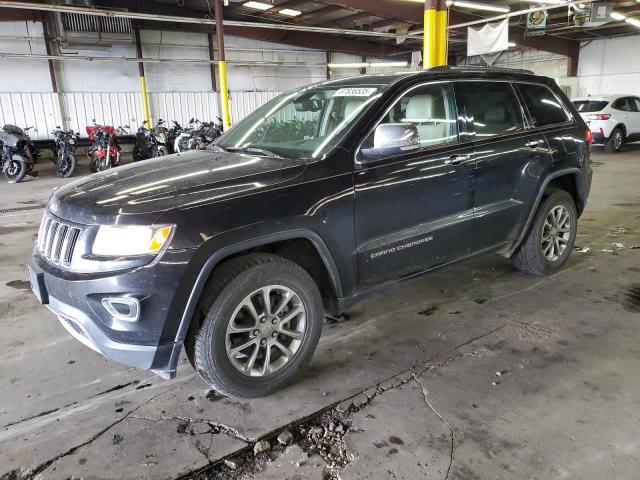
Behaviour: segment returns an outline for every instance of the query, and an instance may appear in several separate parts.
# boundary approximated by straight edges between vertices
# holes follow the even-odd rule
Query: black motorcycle
[[[167,131],[166,145],[170,153],[176,153],[175,146],[175,141],[178,136],[183,132],[183,128],[179,122],[172,120],[173,126]]]
[[[59,127],[50,133],[54,136],[55,146],[53,159],[52,159],[56,166],[56,172],[59,177],[68,178],[74,173],[77,163],[75,155],[75,151],[79,138],[79,133],[72,131],[74,130],[64,131]]]
[[[0,146],[1,150],[0,163],[0,168],[10,183],[17,183],[22,181],[26,175],[32,171],[35,163],[37,161],[38,153],[27,132],[33,127],[22,129],[14,125],[6,124],[0,131]]]
[[[189,126],[180,133],[176,138],[174,142],[174,150],[177,152],[183,152],[194,149],[204,149],[222,134],[222,128],[221,124],[222,120],[218,116],[218,122],[201,122],[200,120],[192,118],[189,122]]]
[[[165,120],[159,119],[155,127],[149,130],[143,126],[139,128],[135,136],[135,144],[132,152],[133,160],[138,161],[170,154],[167,147],[168,129],[163,125]]]

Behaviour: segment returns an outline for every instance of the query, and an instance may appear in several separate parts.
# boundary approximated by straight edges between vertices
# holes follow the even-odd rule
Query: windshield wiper
[[[252,147],[227,147],[223,149],[229,152],[252,153],[273,158],[283,158],[283,157],[271,151],[264,149]]]

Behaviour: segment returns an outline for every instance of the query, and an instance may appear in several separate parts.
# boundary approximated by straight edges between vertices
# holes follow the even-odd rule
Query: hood
[[[132,219],[134,215],[145,216],[144,222],[152,222],[161,214],[170,210],[193,207],[268,188],[295,178],[305,170],[306,162],[302,160],[266,157],[237,153],[202,150],[160,157],[97,173],[70,183],[54,191],[47,208],[54,214],[69,221],[87,224],[140,223],[141,218]]]

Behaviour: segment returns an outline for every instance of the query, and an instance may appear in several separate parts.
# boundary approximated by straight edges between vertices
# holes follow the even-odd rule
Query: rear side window
[[[607,106],[608,102],[606,101],[574,101],[573,104],[579,112],[584,113],[598,112],[602,110]]]
[[[521,108],[509,83],[503,82],[460,82],[459,86],[464,93],[466,101],[467,116],[472,116],[474,121],[475,137],[479,139],[507,133],[515,132],[523,129],[523,121]]]
[[[526,106],[530,114],[533,126],[544,126],[568,122],[572,120],[571,116],[569,115],[560,101],[548,87],[542,85],[526,84],[518,84],[517,87],[521,93]]]

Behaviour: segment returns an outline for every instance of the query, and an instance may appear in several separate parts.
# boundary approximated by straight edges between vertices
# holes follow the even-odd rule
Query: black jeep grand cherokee
[[[229,396],[262,396],[283,386],[309,363],[319,338],[325,311],[335,313],[368,290],[478,254],[492,252],[511,257],[518,269],[538,276],[553,273],[565,263],[572,251],[578,219],[585,205],[591,181],[589,129],[553,81],[524,71],[441,67],[418,73],[359,77],[315,84],[282,95],[265,105],[222,136],[213,148],[146,161],[89,176],[56,190],[49,201],[29,268],[32,287],[41,302],[50,307],[70,333],[87,346],[117,361],[152,370],[164,377],[174,376],[183,341],[193,366],[211,386]]]

